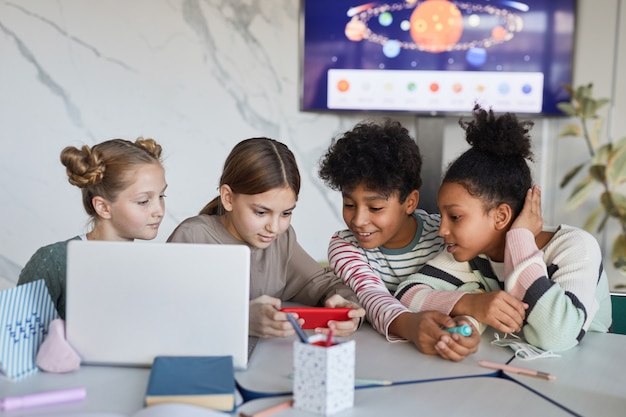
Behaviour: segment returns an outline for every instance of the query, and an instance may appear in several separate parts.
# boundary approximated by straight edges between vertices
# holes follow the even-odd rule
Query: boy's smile
[[[368,190],[361,184],[349,192],[343,191],[343,217],[346,224],[361,246],[366,249],[371,249],[382,246],[388,249],[396,249],[405,247],[414,239],[417,223],[412,214],[417,205],[417,200],[419,196],[417,190],[410,194],[402,204],[399,200],[399,195],[397,191],[387,197],[375,191]]]

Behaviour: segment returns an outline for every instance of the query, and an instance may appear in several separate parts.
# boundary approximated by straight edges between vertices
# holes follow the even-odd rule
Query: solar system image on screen
[[[429,114],[468,113],[475,103],[491,107],[497,112],[512,111],[524,114],[560,115],[556,103],[570,99],[562,85],[571,83],[576,0],[484,1],[413,0],[401,2],[362,2],[351,0],[302,0],[301,17],[301,109],[307,111],[341,111],[346,110],[399,111]]]

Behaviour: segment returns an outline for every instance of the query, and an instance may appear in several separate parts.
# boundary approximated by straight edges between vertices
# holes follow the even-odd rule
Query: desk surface
[[[119,413],[128,415],[142,408],[150,370],[148,368],[91,366],[83,366],[77,371],[65,374],[56,374],[40,372],[15,382],[5,381],[0,381],[0,397],[23,395],[46,391],[70,388],[85,387],[88,395],[84,401],[46,407],[26,409],[7,412],[0,411],[0,416],[38,416],[42,415],[84,412],[100,412]]]
[[[390,415],[380,413],[381,407],[395,415],[414,414],[420,410],[427,410],[424,415],[471,415],[493,411],[493,416],[514,415],[521,409],[528,415],[560,415],[559,411],[552,406],[557,404],[579,415],[623,415],[626,404],[626,363],[622,360],[626,337],[622,335],[589,333],[579,346],[563,353],[561,358],[549,358],[529,362],[514,360],[512,364],[552,373],[558,377],[554,382],[512,374],[508,377],[516,381],[494,377],[498,373],[478,366],[475,360],[482,359],[504,363],[511,355],[508,349],[490,345],[491,335],[484,335],[478,353],[459,363],[446,361],[434,356],[422,355],[409,343],[390,343],[367,326],[360,330],[357,339],[357,378],[391,379],[404,382],[421,378],[421,382],[355,390],[357,402],[353,411],[347,410],[345,416],[367,416],[366,411],[379,407],[376,415]],[[83,366],[80,370],[66,374],[52,374],[41,372],[16,382],[0,379],[0,397],[29,394],[43,391],[86,386],[88,398],[82,402],[9,412],[0,412],[0,416],[38,416],[68,414],[84,412],[117,413],[128,416],[142,408],[150,370],[146,368]],[[290,378],[292,339],[261,340],[252,356],[250,369],[237,373],[238,381],[244,380],[260,389],[268,391],[282,389],[291,392],[292,382]],[[241,406],[239,411],[249,412],[265,407],[266,401],[276,401],[276,397],[251,401]],[[274,417],[289,416],[299,414],[278,414]],[[387,398],[395,398],[391,404]]]
[[[578,415],[626,416],[626,362],[623,357],[626,350],[626,335],[588,332],[578,346],[561,353],[561,358],[549,358],[530,361],[515,359],[510,363],[512,365],[550,373],[556,375],[556,380],[548,382],[540,379],[504,372],[508,377],[569,409]]]
[[[355,403],[354,407],[332,415],[335,417],[366,417],[422,415],[436,417],[441,416],[450,417],[484,416],[504,417],[549,416],[553,417],[571,415],[558,406],[536,395],[529,390],[512,381],[494,377],[470,377],[421,383],[397,385],[384,387],[362,389],[355,391]],[[248,413],[258,412],[279,403],[289,400],[290,396],[281,396],[250,401],[241,406],[238,411]],[[273,413],[271,417],[310,417],[315,415],[292,407]]]
[[[413,344],[405,342],[390,343],[367,323],[350,338],[356,341],[356,365],[355,378],[360,379],[389,380],[395,383],[417,382],[469,376],[494,376],[496,372],[477,365],[476,361],[482,359],[506,364],[513,356],[513,350],[492,345],[493,331],[488,330],[484,333],[477,353],[459,362],[451,362],[434,355],[425,355],[419,352]],[[296,337],[280,339],[263,339],[259,340],[250,358],[247,370],[236,372],[236,379],[244,395],[248,394],[252,397],[281,394],[288,394],[292,392],[292,382],[290,378],[293,358],[293,343]]]

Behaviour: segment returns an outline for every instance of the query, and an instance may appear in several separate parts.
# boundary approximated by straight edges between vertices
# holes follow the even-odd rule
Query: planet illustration
[[[465,58],[467,63],[474,67],[479,67],[485,64],[487,57],[487,51],[483,48],[475,47],[469,49],[466,54]]]
[[[393,20],[393,16],[392,14],[388,12],[385,12],[380,14],[378,19],[381,26],[388,26],[392,24]]]
[[[355,42],[361,41],[365,38],[366,34],[367,27],[365,23],[357,19],[351,19],[346,26],[345,30],[345,34],[348,39]]]
[[[384,44],[386,45],[383,45],[383,53],[386,57],[390,58],[394,58],[399,55],[401,51],[401,47],[399,42],[395,40],[389,40],[389,41]]]
[[[355,42],[366,40],[380,45],[386,58],[398,57],[402,49],[413,50],[435,54],[450,51],[466,51],[467,64],[476,67],[482,66],[486,61],[488,48],[510,41],[517,33],[523,30],[523,20],[519,13],[529,12],[528,6],[521,2],[506,0],[500,0],[500,4],[510,7],[510,9],[496,7],[496,3],[484,5],[454,0],[408,0],[400,3],[367,3],[352,7],[346,11],[350,19],[345,26],[345,34],[348,39]],[[468,39],[461,42],[466,24],[468,29],[473,29],[487,22],[494,23],[494,17],[498,22],[487,31],[488,35],[482,39]],[[408,33],[404,38],[399,34],[392,36],[386,32],[394,29],[397,25],[401,32]],[[370,28],[369,23],[373,19],[379,25],[374,29]]]
[[[455,4],[445,0],[431,0],[420,3],[415,9],[411,15],[410,22],[410,33],[413,40],[422,50],[433,53],[443,52],[451,49],[459,40],[463,32],[463,20],[459,9]]]

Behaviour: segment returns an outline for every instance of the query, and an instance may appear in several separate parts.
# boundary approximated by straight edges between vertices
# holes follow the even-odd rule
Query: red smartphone
[[[328,321],[332,320],[339,321],[344,321],[352,319],[348,316],[348,312],[354,308],[339,308],[317,307],[288,307],[286,308],[282,308],[280,311],[288,313],[297,313],[300,318],[304,319],[303,329],[314,329],[319,327],[326,328]]]

